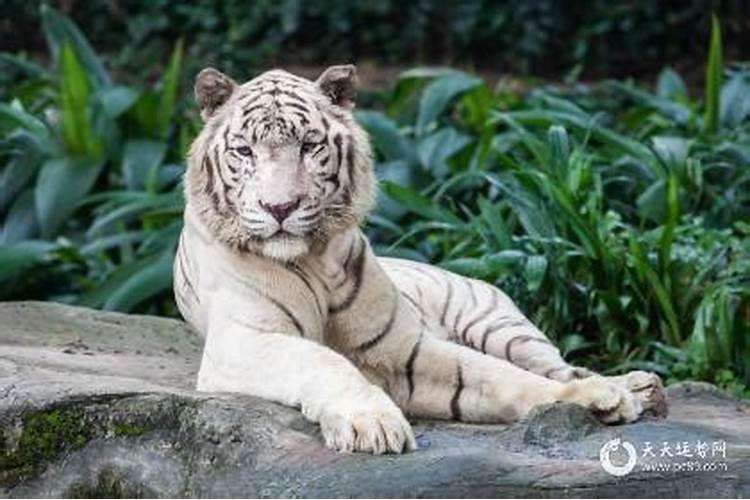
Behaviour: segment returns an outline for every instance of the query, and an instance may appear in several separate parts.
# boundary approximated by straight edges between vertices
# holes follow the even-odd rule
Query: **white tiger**
[[[645,410],[663,414],[666,409],[660,378],[640,371],[609,379],[567,364],[546,337],[528,321],[505,294],[490,285],[416,262],[376,257],[359,227],[373,203],[376,186],[368,137],[354,119],[355,67],[347,65],[328,68],[315,83],[280,70],[269,71],[241,85],[211,67],[198,74],[194,91],[206,125],[191,147],[185,181],[186,193],[185,223],[175,260],[174,289],[180,312],[206,339],[197,385],[198,390],[246,393],[300,408],[307,418],[320,424],[326,445],[341,451],[400,452],[416,448],[413,432],[404,415],[476,422],[512,422],[525,416],[535,405],[566,400],[586,406],[605,423],[632,422]]]

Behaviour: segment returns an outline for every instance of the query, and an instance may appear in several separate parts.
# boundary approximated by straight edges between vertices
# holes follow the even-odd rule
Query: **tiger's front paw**
[[[399,408],[382,392],[381,394],[360,399],[340,402],[326,409],[325,413],[320,420],[321,430],[327,446],[341,452],[366,452],[375,454],[398,453],[416,449],[416,442],[410,425]]]
[[[600,376],[592,376],[587,378],[566,383],[562,391],[561,400],[578,404],[590,410],[601,422],[609,424],[634,422],[642,412],[642,408],[638,400],[627,389]]]

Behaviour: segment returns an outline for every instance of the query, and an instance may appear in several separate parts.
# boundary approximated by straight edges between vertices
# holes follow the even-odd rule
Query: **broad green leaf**
[[[709,54],[706,70],[705,93],[705,101],[704,130],[709,133],[714,133],[718,130],[720,105],[720,96],[723,67],[722,42],[719,22],[715,15],[712,15]]]
[[[173,211],[180,212],[183,206],[182,193],[178,190],[160,194],[147,193],[138,191],[134,193],[141,195],[120,204],[108,206],[108,210],[102,211],[102,215],[96,218],[88,231],[89,237],[92,237],[111,228],[116,222],[126,222],[137,216],[141,218],[150,212],[169,209],[173,209]]]
[[[75,155],[99,156],[102,150],[102,144],[91,127],[89,113],[89,98],[91,91],[88,78],[84,69],[79,63],[70,45],[66,43],[62,49],[60,69],[60,118],[63,140],[68,151]]]
[[[648,187],[636,200],[636,204],[640,216],[658,223],[664,223],[667,204],[666,187],[667,181],[662,179],[655,182]]]
[[[637,102],[655,109],[668,118],[682,124],[687,124],[690,120],[692,116],[692,112],[690,108],[683,103],[655,95],[638,88],[631,84],[615,81],[613,82],[608,82],[608,86],[625,94]]]
[[[648,284],[656,299],[661,317],[666,321],[667,326],[665,339],[672,345],[680,345],[681,339],[678,317],[675,311],[669,294],[662,281],[646,259],[642,245],[634,240],[631,240],[630,248],[640,275],[644,281]]]
[[[80,252],[84,255],[96,253],[125,244],[139,243],[146,237],[147,233],[143,231],[127,231],[109,236],[99,237],[80,248]]]
[[[417,170],[412,168],[410,164],[403,160],[395,160],[376,164],[376,174],[379,182],[388,182],[414,189],[419,189],[415,179]],[[381,217],[392,220],[397,220],[404,215],[408,211],[405,207],[385,194],[384,190],[378,190],[378,196],[375,211]]]
[[[4,65],[12,67],[23,73],[26,78],[31,79],[46,79],[50,76],[47,69],[22,55],[18,55],[7,53],[0,53],[0,65]]]
[[[384,182],[382,187],[386,194],[409,210],[426,218],[431,221],[437,221],[455,225],[461,225],[464,223],[451,212],[440,207],[427,198],[408,188],[388,182]]]
[[[54,60],[60,62],[64,45],[69,44],[82,64],[86,68],[86,72],[92,77],[92,82],[95,87],[111,86],[111,79],[85,37],[74,23],[68,18],[55,9],[43,2],[40,9],[43,29],[49,48]]]
[[[19,273],[42,262],[57,246],[54,242],[28,240],[7,245],[0,243],[0,283],[8,280],[14,277]]]
[[[720,120],[723,125],[732,128],[737,126],[750,117],[750,72],[746,71],[738,71],[733,75],[721,89],[720,100]]]
[[[499,189],[510,204],[516,214],[524,229],[530,236],[540,239],[549,239],[555,237],[556,233],[553,219],[549,215],[545,206],[532,196],[517,183],[510,184],[496,174],[481,174],[490,184]]]
[[[471,141],[470,137],[462,133],[451,127],[446,127],[440,129],[436,132],[420,140],[417,147],[418,156],[423,167],[427,170],[432,172],[438,178],[446,176],[450,173],[450,168],[447,163],[449,159],[468,145]]]
[[[26,155],[19,154],[11,158],[0,173],[0,212],[4,211],[6,207],[10,204],[19,192],[30,183],[36,174],[40,166],[41,158],[29,151]]]
[[[663,69],[659,75],[657,86],[657,93],[661,98],[673,100],[682,99],[687,97],[687,87],[684,81],[679,74],[669,67]]]
[[[381,113],[376,111],[357,111],[356,118],[369,133],[376,150],[382,155],[385,160],[405,160],[412,164],[417,164],[418,161],[415,146],[399,132],[397,124],[392,120]]]
[[[126,184],[129,189],[141,189],[148,186],[150,192],[155,192],[157,186],[152,183],[156,180],[151,178],[162,163],[166,153],[166,143],[149,140],[131,140],[126,142],[123,149],[122,168]]]
[[[153,138],[159,138],[159,122],[160,96],[156,92],[150,91],[142,91],[135,103],[127,111],[126,116],[133,120],[139,126],[138,134],[133,134]]]
[[[673,172],[683,172],[688,155],[691,146],[694,141],[680,137],[657,136],[652,138],[652,142],[654,150],[661,161]]]
[[[399,130],[397,124],[380,112],[374,111],[358,111],[356,114],[358,121],[366,128],[370,135],[377,151],[381,153],[386,160],[404,160],[416,162],[416,149],[404,136]]]
[[[463,73],[454,73],[439,77],[426,86],[422,94],[416,125],[417,136],[423,136],[427,131],[427,127],[439,117],[445,110],[452,100],[471,89],[483,84],[482,80],[473,76]]]
[[[541,255],[533,255],[528,257],[525,267],[524,273],[527,283],[527,287],[530,292],[536,292],[542,284],[547,268],[548,262],[545,256]]]
[[[674,238],[675,228],[679,222],[680,210],[678,192],[678,181],[676,175],[672,174],[668,179],[666,197],[666,219],[659,245],[659,259],[660,271],[662,276],[667,276],[671,259],[671,251]]]
[[[83,306],[95,308],[102,308],[107,301],[126,283],[128,279],[159,260],[160,255],[156,254],[143,257],[120,265],[107,274],[102,281],[93,288],[87,291],[79,297],[76,303]]]
[[[171,290],[172,284],[173,253],[170,251],[163,254],[131,275],[111,293],[103,305],[103,309],[125,312],[131,311],[135,306],[161,292]]]
[[[34,190],[31,187],[20,194],[5,215],[5,219],[0,234],[0,243],[14,243],[29,239],[38,236],[39,226],[36,219],[34,195]]]
[[[168,68],[163,79],[163,84],[157,119],[158,124],[159,136],[163,139],[167,139],[174,114],[174,109],[178,91],[182,66],[183,48],[182,39],[179,39],[174,47]]]
[[[11,105],[0,103],[0,131],[5,131],[9,132],[19,127],[27,130],[34,135],[41,144],[49,144],[50,140],[50,134],[46,125],[40,120],[33,115],[27,112],[18,105]]]
[[[105,113],[111,118],[116,118],[128,110],[137,100],[139,96],[139,92],[132,88],[124,86],[114,86],[100,89],[95,93],[95,97],[99,102]]]
[[[555,125],[548,128],[547,139],[550,150],[550,159],[555,173],[559,179],[564,179],[567,175],[567,168],[570,155],[570,145],[567,132],[563,126]]]
[[[573,129],[579,133],[588,134],[604,144],[620,150],[643,161],[658,171],[662,170],[653,153],[643,144],[628,137],[598,125],[592,120],[587,120],[568,113],[549,111],[512,111],[514,112],[494,113],[494,119],[498,121],[506,121],[510,118],[522,124],[548,126],[558,123]]]
[[[75,210],[85,195],[89,192],[100,172],[103,164],[100,160],[83,159],[75,160],[71,158],[59,158],[46,161],[42,166],[36,184],[35,196],[37,215],[42,231],[42,235],[46,238],[50,238],[56,235],[64,222]]]
[[[508,249],[512,244],[511,233],[507,226],[499,209],[484,198],[480,198],[478,202],[482,219],[490,230],[494,240],[495,245],[501,249]]]

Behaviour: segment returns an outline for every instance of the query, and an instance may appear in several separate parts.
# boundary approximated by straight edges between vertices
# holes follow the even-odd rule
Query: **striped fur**
[[[344,451],[399,452],[416,447],[413,435],[404,415],[478,422],[509,422],[523,417],[536,405],[564,399],[588,406],[605,422],[633,421],[640,414],[640,399],[647,403],[659,394],[658,378],[645,374],[622,377],[612,381],[567,364],[546,337],[525,318],[508,297],[492,286],[419,263],[376,257],[358,226],[372,203],[374,186],[369,143],[351,115],[353,67],[331,67],[316,83],[276,70],[240,86],[214,70],[201,76],[195,90],[207,123],[191,149],[186,184],[185,224],[175,260],[174,293],[182,314],[206,339],[198,382],[198,390],[248,393],[298,407],[311,420],[320,423],[327,445]],[[295,211],[280,224],[262,210],[261,201],[281,202],[293,196],[300,199]],[[636,399],[631,392],[650,395]]]

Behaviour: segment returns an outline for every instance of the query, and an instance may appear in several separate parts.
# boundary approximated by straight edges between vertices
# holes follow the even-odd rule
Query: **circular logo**
[[[637,459],[637,453],[635,447],[630,443],[619,438],[614,438],[603,445],[600,451],[600,462],[604,470],[610,474],[616,476],[624,476],[631,472],[635,466]],[[621,448],[626,452],[628,456],[627,462],[621,466],[613,463],[610,456],[612,453],[617,451]]]

